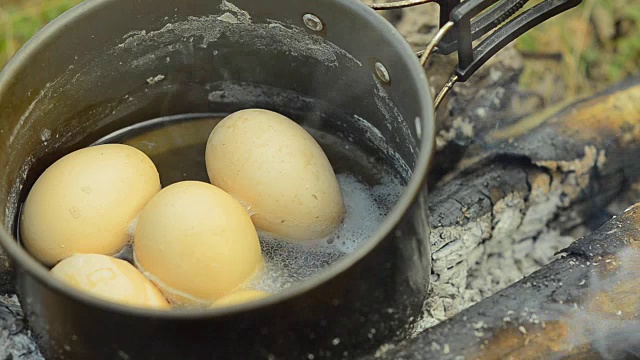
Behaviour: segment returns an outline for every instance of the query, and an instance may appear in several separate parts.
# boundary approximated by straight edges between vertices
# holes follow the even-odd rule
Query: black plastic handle
[[[455,72],[459,81],[464,82],[479,68],[502,48],[531,29],[551,18],[580,4],[583,0],[546,0],[527,10],[506,23],[503,23],[510,18],[526,4],[528,0],[467,0],[454,7],[449,16],[449,20],[456,25],[438,46],[437,53],[447,54],[457,50],[459,62]],[[500,27],[480,43],[477,47],[473,49],[473,41],[497,27]],[[444,8],[441,3],[441,22]],[[473,18],[485,10],[477,19]],[[486,10],[494,4],[493,8]]]
[[[485,13],[481,15],[476,19],[472,19],[471,24],[471,37],[472,41],[476,40],[500,25],[510,18],[526,5],[529,0],[510,0],[502,2],[491,8]],[[441,54],[449,54],[457,51],[458,43],[455,33],[451,32],[438,45],[437,53]],[[449,21],[450,14],[452,14],[455,7],[459,4],[459,0],[454,0],[455,6],[449,12],[445,14],[441,12],[440,21],[440,26],[444,26],[445,23]]]

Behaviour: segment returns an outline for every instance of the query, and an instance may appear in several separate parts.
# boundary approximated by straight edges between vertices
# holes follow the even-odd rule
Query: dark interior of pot
[[[208,181],[203,156],[208,135],[222,117],[239,109],[260,108],[276,111],[300,123],[314,136],[329,158],[343,190],[348,214],[342,229],[322,250],[286,249],[262,242],[267,262],[277,268],[263,286],[278,292],[309,278],[353,252],[373,236],[398,203],[407,185],[412,181],[413,169],[430,155],[431,147],[419,148],[434,135],[426,81],[408,47],[383,19],[363,5],[337,1],[310,2],[290,1],[259,2],[243,0],[232,3],[204,1],[109,1],[86,2],[47,28],[10,63],[0,81],[0,134],[0,197],[3,202],[0,220],[13,237],[17,234],[21,204],[39,175],[56,160],[77,149],[99,143],[124,143],[144,151],[157,165],[163,187],[184,180]],[[8,266],[2,264],[0,271],[1,289],[11,288]]]

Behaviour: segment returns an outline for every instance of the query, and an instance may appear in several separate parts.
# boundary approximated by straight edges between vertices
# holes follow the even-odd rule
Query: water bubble
[[[272,293],[278,292],[312,277],[333,264],[345,256],[355,251],[363,244],[369,240],[400,197],[403,188],[399,181],[391,177],[387,178],[384,183],[373,187],[367,185],[351,174],[338,174],[338,179],[343,193],[346,212],[344,222],[336,232],[329,237],[320,241],[290,242],[277,238],[269,234],[261,233],[260,238],[263,254],[266,260],[265,268],[262,275],[254,282],[253,287]]]

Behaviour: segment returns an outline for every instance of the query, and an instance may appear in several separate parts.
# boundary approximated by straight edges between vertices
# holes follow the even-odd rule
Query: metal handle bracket
[[[544,0],[531,8],[515,16],[530,0],[401,0],[395,2],[370,6],[377,10],[411,7],[431,2],[437,3],[440,8],[440,25],[439,30],[424,51],[418,53],[421,65],[425,66],[430,55],[435,52],[442,54],[458,53],[458,63],[454,72],[435,100],[435,108],[437,109],[446,95],[457,82],[465,82],[496,53],[510,43],[531,29],[547,20],[580,4],[583,0]],[[488,35],[474,48],[472,42]]]
[[[472,18],[489,7],[496,0],[467,0],[455,8],[451,14],[451,20],[455,25],[451,33],[456,39],[459,63],[455,71],[459,81],[464,82],[488,60],[501,49],[531,29],[551,18],[580,4],[583,0],[546,0],[525,11],[501,26],[501,24],[522,8],[528,0],[503,0],[480,16],[472,25]],[[473,49],[472,42],[497,27],[500,27]],[[446,50],[450,50],[439,45],[435,51],[442,53]]]

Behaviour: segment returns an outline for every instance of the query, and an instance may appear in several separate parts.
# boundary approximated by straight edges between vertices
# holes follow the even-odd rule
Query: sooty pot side
[[[374,351],[382,344],[403,339],[421,314],[429,282],[430,260],[423,180],[430,157],[434,132],[430,94],[424,73],[404,40],[384,19],[358,1],[319,1],[277,0],[265,2],[242,0],[231,3],[206,0],[92,0],[78,6],[46,27],[16,55],[0,74],[0,186],[1,221],[0,242],[16,270],[13,275],[4,264],[0,268],[4,287],[12,277],[34,334],[46,358],[97,359],[352,358]],[[184,113],[229,112],[249,107],[262,107],[288,114],[306,114],[296,119],[310,126],[355,135],[366,142],[384,139],[412,170],[404,174],[408,185],[400,201],[368,244],[314,279],[260,302],[220,310],[165,312],[127,308],[88,297],[47,276],[47,270],[32,259],[15,241],[18,206],[39,174],[58,158],[118,129],[153,118]],[[346,121],[333,121],[339,113],[368,120],[378,131],[367,130]],[[303,16],[310,12],[322,20],[322,29],[305,27]],[[391,80],[385,83],[375,76],[375,62],[384,63]]]

